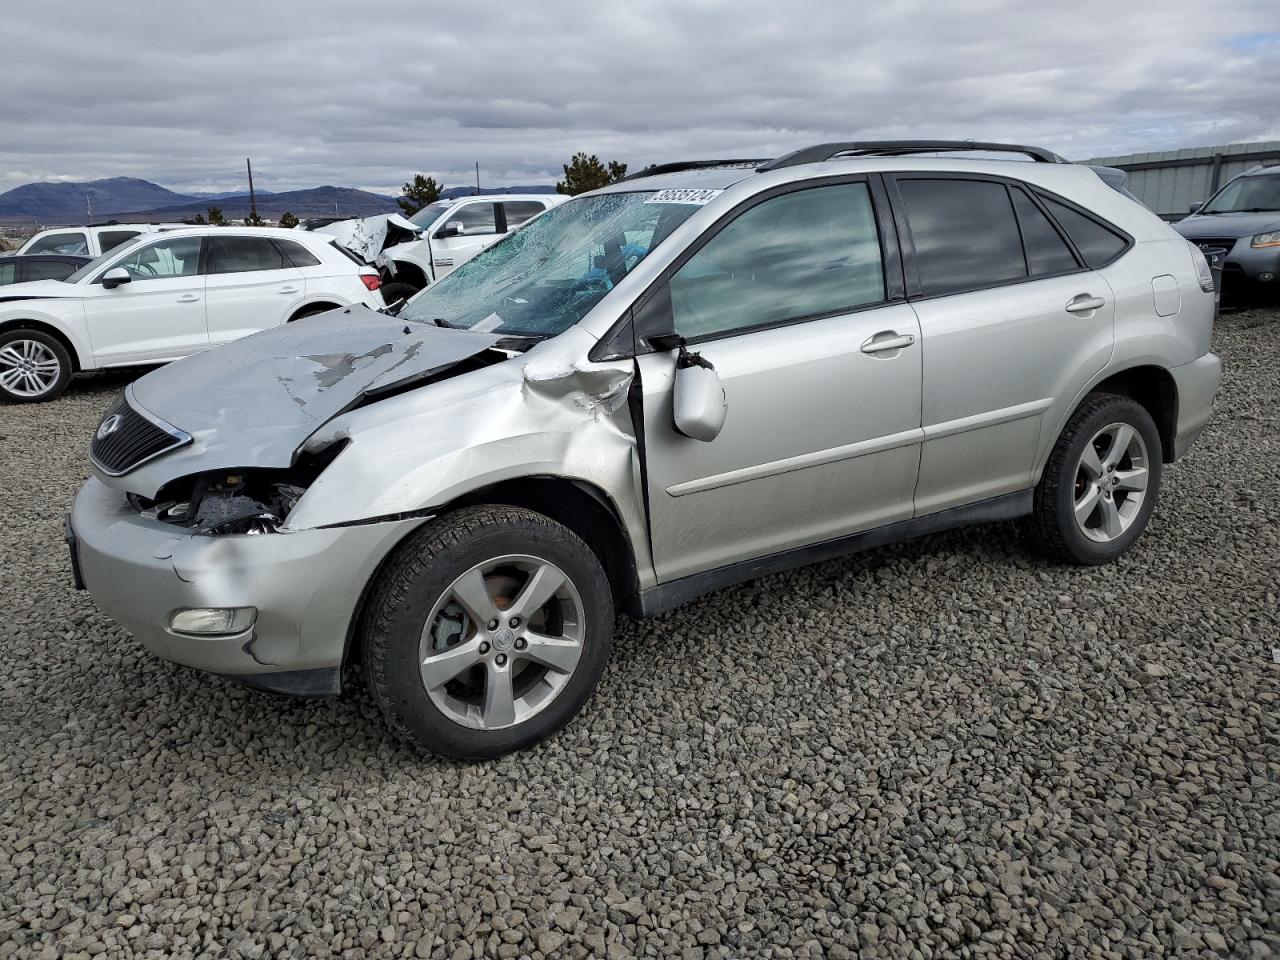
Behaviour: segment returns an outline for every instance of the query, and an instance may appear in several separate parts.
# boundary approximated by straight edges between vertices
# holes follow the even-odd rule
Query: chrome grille
[[[112,476],[119,476],[160,455],[190,442],[192,438],[182,431],[140,412],[129,403],[127,396],[122,396],[101,420],[90,445],[90,458],[102,471]]]

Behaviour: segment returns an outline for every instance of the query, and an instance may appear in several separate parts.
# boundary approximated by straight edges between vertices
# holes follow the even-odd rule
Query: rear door
[[[137,247],[101,268],[87,290],[84,305],[89,335],[98,366],[167,361],[185,356],[209,346],[205,321],[204,278],[199,271],[202,237],[168,237],[158,236],[157,241]],[[122,267],[132,278],[130,282],[108,290],[100,283],[103,272]]]
[[[645,469],[655,567],[662,582],[911,517],[920,441],[920,351],[915,314],[902,298],[892,227],[882,250],[871,183],[852,178],[818,185],[794,185],[758,201],[723,225],[647,299],[636,320],[638,332],[672,329],[715,367],[725,389],[729,412],[722,432],[709,443],[686,438],[673,429],[671,396],[677,352],[643,353],[638,359],[643,399]]]
[[[285,322],[294,308],[304,297],[305,285],[302,271],[293,265],[271,237],[246,235],[219,235],[207,238],[205,261],[208,333],[210,345],[227,342]]]
[[[1058,422],[1057,412],[1072,401],[1109,359],[1114,339],[1114,297],[1103,276],[1085,266],[1066,237],[1030,192],[1013,181],[960,175],[897,175],[895,194],[907,256],[907,287],[920,324],[923,346],[923,443],[915,514],[921,515],[1030,488],[1041,431]]]

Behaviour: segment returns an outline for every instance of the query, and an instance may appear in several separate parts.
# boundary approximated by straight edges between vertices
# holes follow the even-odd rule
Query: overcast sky
[[[182,191],[243,188],[243,158],[252,156],[258,187],[277,190],[331,183],[394,192],[416,170],[454,186],[470,183],[478,160],[484,184],[551,183],[577,149],[638,166],[678,158],[774,155],[804,144],[833,139],[900,137],[977,138],[1043,144],[1071,158],[1280,137],[1280,0],[1154,0],[894,0],[873,4],[770,0],[635,2],[545,0],[541,3],[354,3],[349,0],[220,0],[216,3],[122,4],[79,0],[58,5],[6,4],[0,36],[0,190],[31,181],[136,175]]]

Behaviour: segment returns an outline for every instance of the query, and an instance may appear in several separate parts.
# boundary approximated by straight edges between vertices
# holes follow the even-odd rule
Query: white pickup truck
[[[382,277],[384,299],[389,303],[411,295],[445,276],[516,227],[570,198],[557,194],[495,194],[436,201],[407,218],[395,214],[335,222],[317,227],[316,231],[335,235],[341,245],[377,267]]]
[[[141,224],[137,223],[125,224],[112,223],[99,225],[58,228],[41,231],[33,236],[17,251],[16,255],[49,254],[96,257],[141,234],[184,227],[181,223],[162,224],[158,223]]]

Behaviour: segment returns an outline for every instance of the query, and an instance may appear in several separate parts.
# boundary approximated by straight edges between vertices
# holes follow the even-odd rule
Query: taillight
[[[377,291],[381,285],[381,277],[376,273],[367,274],[361,273],[360,278],[369,291]]]

